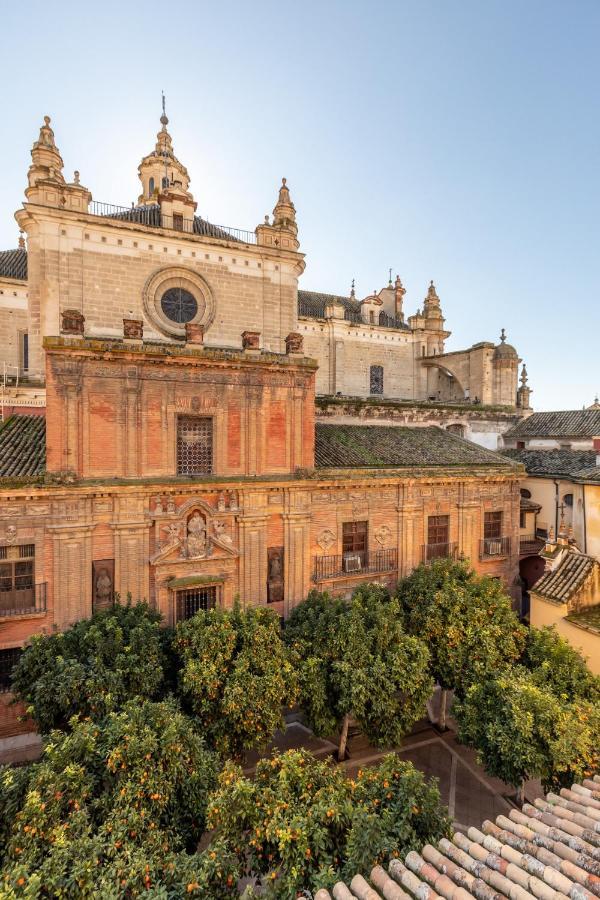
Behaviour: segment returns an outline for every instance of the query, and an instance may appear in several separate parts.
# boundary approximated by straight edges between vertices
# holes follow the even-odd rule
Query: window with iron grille
[[[206,611],[212,609],[216,606],[217,598],[217,585],[205,586],[176,591],[176,620],[181,621],[190,618],[201,610]]]
[[[494,540],[502,538],[502,522],[503,516],[502,511],[495,511],[493,512],[485,512],[484,517],[484,539],[489,540]]]
[[[18,662],[22,652],[22,648],[12,648],[8,649],[0,650],[0,693],[10,691],[11,687],[11,674],[14,667]]]
[[[447,544],[449,540],[449,515],[428,516],[428,544]]]
[[[32,590],[34,586],[34,567],[35,545],[30,544],[26,545],[18,545],[0,548],[0,587],[0,593],[24,590]]]
[[[209,417],[179,416],[177,423],[177,474],[188,475],[204,475],[211,474],[213,470],[213,420]]]
[[[370,394],[383,394],[383,367],[378,365],[372,365],[370,368]]]

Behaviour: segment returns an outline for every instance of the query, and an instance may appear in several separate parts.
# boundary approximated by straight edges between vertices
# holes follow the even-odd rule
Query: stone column
[[[92,526],[68,525],[48,526],[48,532],[52,535],[53,547],[53,567],[52,590],[54,622],[59,629],[63,630],[79,620],[90,616],[92,612],[92,594],[91,590],[92,568]]]
[[[240,547],[240,599],[243,605],[254,606],[266,603],[267,585],[267,516],[261,513],[255,514],[250,513],[238,519]]]
[[[472,564],[476,564],[478,560],[479,547],[478,537],[476,529],[480,501],[470,497],[469,485],[462,482],[459,486],[459,500],[457,504],[458,512],[458,554],[467,558]]]
[[[297,604],[301,602],[308,594],[311,584],[311,573],[310,534],[311,516],[304,511],[291,512],[283,514],[284,529],[284,614],[286,618]]]

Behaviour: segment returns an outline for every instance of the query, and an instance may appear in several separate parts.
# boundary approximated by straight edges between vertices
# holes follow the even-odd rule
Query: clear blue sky
[[[393,2],[160,2],[44,3],[4,4],[0,47],[4,183],[0,224],[0,248],[15,246],[17,231],[12,214],[22,201],[31,146],[45,113],[50,115],[68,175],[76,168],[96,199],[126,205],[138,196],[137,164],[155,141],[163,87],[176,153],[189,170],[200,214],[217,223],[252,228],[273,208],[280,176],[286,175],[298,213],[302,248],[308,256],[302,287],[346,294],[354,276],[360,297],[386,284],[389,266],[404,279],[408,313],[421,304],[430,278],[434,278],[452,336],[447,349],[458,349],[481,340],[496,340],[502,326],[527,364],[537,409],[579,408],[590,404],[600,387],[599,337],[600,1],[476,0]]]

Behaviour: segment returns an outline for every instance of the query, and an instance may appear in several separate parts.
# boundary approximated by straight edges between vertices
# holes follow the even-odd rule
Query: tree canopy
[[[219,777],[219,786],[209,804],[209,824],[226,848],[238,851],[244,847],[245,874],[260,879],[264,891],[260,896],[290,900],[299,889],[330,887],[341,877],[348,877],[388,858],[437,840],[450,832],[450,820],[440,803],[439,790],[409,763],[402,762],[392,753],[377,767],[360,771],[355,779],[349,781],[340,768],[316,759],[306,751],[290,751],[259,762],[254,780],[245,777],[238,766],[228,762]]]
[[[16,699],[22,700],[41,733],[57,728],[66,728],[74,715],[89,716],[97,720],[132,698],[151,699],[158,697],[163,686],[166,659],[163,650],[164,637],[160,628],[160,615],[142,603],[125,605],[115,604],[111,609],[94,614],[90,619],[79,621],[66,631],[51,635],[35,635],[21,656],[13,676],[13,691]]]
[[[294,704],[297,694],[296,675],[287,650],[281,638],[279,620],[276,614],[262,606],[242,610],[237,604],[233,610],[216,609],[199,613],[177,626],[174,645],[180,658],[179,687],[182,698],[198,721],[208,740],[225,756],[239,757],[244,750],[266,745],[277,728],[283,725],[282,706]]]
[[[392,746],[398,743],[424,711],[433,683],[428,671],[429,657],[425,643],[403,631],[401,610],[397,600],[383,600],[378,589],[371,593],[364,589],[348,603],[314,591],[294,609],[285,630],[285,638],[297,657],[300,681],[300,701],[311,727],[319,735],[329,735],[341,728],[340,757],[344,754],[348,717],[353,716],[372,742],[378,746]]]
[[[600,678],[592,673],[580,653],[574,648],[551,626],[540,629],[532,627],[529,631],[522,659],[523,664],[530,670],[535,683],[550,690],[561,699],[570,702],[581,700],[600,703]]]
[[[73,720],[69,732],[54,731],[47,740],[42,760],[23,769],[6,768],[0,772],[0,851],[6,897],[127,897],[155,891],[154,896],[182,896],[190,883],[198,897],[230,896],[237,877],[237,861],[215,845],[210,854],[196,854],[197,843],[204,830],[208,795],[216,783],[217,761],[174,701],[154,702],[128,701],[120,712],[112,712],[100,722]]]

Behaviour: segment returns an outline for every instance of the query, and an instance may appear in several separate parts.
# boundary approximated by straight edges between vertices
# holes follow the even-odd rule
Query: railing
[[[456,542],[446,542],[444,543],[436,543],[426,544],[422,546],[422,559],[423,563],[427,563],[437,559],[447,558],[452,559],[456,559],[458,546]]]
[[[369,553],[363,552],[350,552],[342,554],[314,557],[313,580],[320,581],[339,577],[378,573],[395,570],[397,566],[397,550],[395,549],[380,550]]]
[[[537,554],[543,546],[545,542],[543,539],[533,534],[529,535],[520,535],[519,542],[520,555],[528,555]]]
[[[257,244],[257,238],[254,232],[227,226],[215,225],[197,216],[190,218],[182,216],[169,216],[162,214],[160,206],[156,204],[141,206],[122,207],[97,201],[91,201],[88,211],[91,215],[139,224],[147,227],[167,229],[192,234],[249,244]]]
[[[14,589],[6,591],[0,591],[0,618],[23,615],[29,615],[37,613],[42,613],[46,611],[46,583],[39,583],[27,588]]]
[[[511,546],[511,537],[499,537],[497,538],[485,538],[480,541],[480,559],[485,559],[509,555]]]

